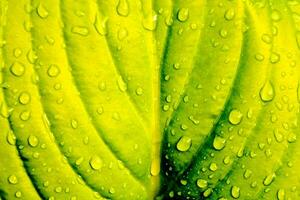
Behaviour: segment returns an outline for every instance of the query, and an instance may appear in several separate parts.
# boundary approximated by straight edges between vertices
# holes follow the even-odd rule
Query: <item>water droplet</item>
[[[56,77],[60,74],[60,70],[58,66],[53,64],[51,65],[50,65],[47,71],[47,74],[51,77]]]
[[[207,197],[211,195],[213,191],[212,188],[209,188],[205,190],[203,194],[204,197]]]
[[[136,93],[139,97],[140,96],[143,94],[143,89],[139,87],[136,89]]]
[[[258,61],[263,61],[264,59],[264,55],[263,55],[259,53],[255,55],[255,59]]]
[[[275,173],[273,173],[265,177],[264,181],[263,182],[264,185],[267,186],[271,184],[275,178],[276,177]]]
[[[32,147],[36,147],[39,143],[39,141],[37,137],[33,135],[30,135],[28,138],[28,144]]]
[[[247,179],[252,175],[252,171],[247,169],[246,171],[245,169],[244,175],[243,175],[245,179]]]
[[[277,10],[273,10],[271,14],[271,19],[274,21],[280,21],[281,17],[281,13]]]
[[[156,176],[159,175],[160,171],[160,159],[154,159],[151,164],[151,174],[152,176]]]
[[[213,142],[213,147],[217,150],[221,150],[225,147],[226,139],[222,138],[223,137],[216,136]]]
[[[94,26],[98,34],[101,34],[99,35],[103,36],[107,35],[108,31],[107,30],[107,24],[106,26],[108,18],[103,18],[105,19],[101,20],[99,15],[97,14],[95,18]]]
[[[208,184],[206,180],[202,179],[198,179],[197,182],[197,186],[202,189],[203,189],[207,188]]]
[[[77,120],[73,119],[71,121],[71,126],[73,129],[77,129],[78,125],[78,124]]]
[[[16,191],[15,196],[17,198],[21,198],[22,196],[22,192],[20,191]]]
[[[89,162],[90,165],[92,169],[96,170],[100,170],[102,168],[103,164],[102,160],[97,156],[92,156]]]
[[[182,136],[178,142],[176,146],[176,147],[179,151],[184,152],[188,150],[189,150],[190,146],[191,148],[192,143],[192,139],[190,137],[186,136]]]
[[[277,192],[277,199],[280,200],[284,200],[285,198],[285,190],[283,189],[279,189]]]
[[[31,114],[31,112],[29,111],[24,111],[20,113],[20,118],[22,121],[26,121],[30,118]]]
[[[231,196],[236,199],[239,198],[240,194],[240,188],[236,186],[232,186],[231,191]]]
[[[31,50],[29,50],[27,54],[27,58],[30,63],[33,64],[35,63],[38,57],[36,55],[35,51]]]
[[[119,89],[121,92],[125,92],[127,89],[127,84],[126,84],[121,76],[119,76],[117,80],[117,84],[119,88]]]
[[[155,30],[157,25],[157,15],[155,11],[152,11],[152,13],[147,15],[143,20],[143,26],[146,30],[151,31]]]
[[[223,29],[220,29],[219,34],[222,38],[226,38],[228,35],[228,34],[227,30]]]
[[[263,39],[261,40],[268,44],[270,44],[272,41],[272,37],[268,34],[263,34],[261,39]]]
[[[212,162],[209,167],[210,170],[214,172],[215,171],[219,168],[218,167],[216,163]]]
[[[282,134],[280,133],[278,129],[274,129],[273,134],[274,132],[274,136],[277,142],[279,142],[279,143],[283,141],[283,139],[284,139]]]
[[[77,34],[83,36],[87,36],[89,33],[89,31],[86,27],[82,26],[74,26],[73,28],[72,26],[72,30],[71,28],[72,33]]]
[[[187,8],[181,8],[180,10],[179,8],[177,15],[177,19],[182,22],[186,21],[189,17],[189,9]]]
[[[262,101],[267,102],[272,101],[275,95],[274,89],[272,83],[269,81],[267,81],[264,85],[260,91],[260,97]]]
[[[30,94],[27,92],[22,92],[19,96],[19,102],[24,105],[28,104],[30,102],[31,98]]]
[[[11,145],[15,145],[16,143],[16,138],[12,131],[10,129],[7,133],[7,134],[6,138],[8,143]]]
[[[232,9],[229,9],[225,12],[224,17],[225,19],[229,21],[233,19],[235,17],[235,13],[234,9],[230,8]]]
[[[119,0],[119,1],[116,8],[117,12],[120,16],[124,16],[124,17],[128,16],[129,12],[129,6],[127,0]]]
[[[25,68],[23,64],[19,62],[15,62],[10,68],[10,72],[14,75],[18,77],[22,76],[25,72]]]
[[[43,19],[47,18],[49,14],[45,7],[40,3],[37,8],[36,10],[39,17],[41,17]]]
[[[229,122],[234,125],[236,125],[240,123],[243,117],[243,114],[238,110],[235,109],[231,110],[231,111],[229,115]]]
[[[127,29],[123,28],[120,28],[118,32],[118,39],[121,41],[125,39],[128,35],[128,33]]]
[[[272,52],[270,56],[270,62],[273,64],[278,63],[280,60],[280,55],[278,53]]]
[[[225,156],[223,160],[223,163],[226,165],[228,165],[230,162],[231,161],[230,156]]]
[[[22,52],[23,51],[19,48],[14,49],[14,53],[13,51],[15,57],[17,58],[21,56]]]
[[[14,185],[18,183],[18,178],[14,175],[12,175],[8,177],[8,181],[9,183]]]

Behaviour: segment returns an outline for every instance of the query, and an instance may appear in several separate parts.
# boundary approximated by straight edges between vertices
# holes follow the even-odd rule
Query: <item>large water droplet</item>
[[[11,175],[8,177],[8,181],[9,183],[14,185],[18,183],[18,179],[15,175]]]
[[[33,135],[30,135],[28,138],[28,144],[32,147],[36,147],[39,143],[39,141],[37,137]]]
[[[41,17],[43,19],[47,18],[49,14],[45,7],[40,3],[37,8],[36,10],[39,17]]]
[[[77,34],[83,36],[87,36],[89,33],[89,31],[86,27],[82,26],[74,26],[73,28],[72,26],[72,30],[71,28],[72,33]]]
[[[283,189],[279,189],[277,192],[277,199],[280,200],[285,200],[285,190]]]
[[[125,92],[127,89],[127,84],[126,84],[121,76],[119,76],[117,80],[117,84],[120,91]]]
[[[90,165],[92,169],[96,170],[100,170],[101,169],[103,165],[103,161],[97,156],[92,156],[89,162]]]
[[[95,28],[99,35],[100,34],[102,36],[107,35],[108,31],[107,30],[107,24],[106,26],[108,18],[101,19],[99,15],[96,15],[94,25]]]
[[[187,8],[181,8],[180,10],[179,8],[177,15],[177,19],[182,22],[186,21],[189,17],[189,9]]]
[[[223,137],[216,136],[213,142],[213,146],[216,150],[220,150],[224,148],[225,146],[226,139],[222,138]]]
[[[124,16],[124,17],[128,16],[129,12],[129,6],[127,0],[119,0],[119,1],[116,8],[117,12],[120,16]]]
[[[31,98],[30,94],[27,92],[22,92],[19,96],[19,102],[24,105],[28,104],[30,102]]]
[[[236,186],[232,186],[231,191],[231,196],[236,199],[239,198],[240,194],[240,188]]]
[[[207,188],[208,184],[206,180],[202,179],[198,179],[197,182],[197,186],[202,189],[203,189]]]
[[[234,125],[236,125],[240,123],[243,117],[243,114],[238,110],[235,109],[231,110],[231,111],[229,115],[229,122]]]
[[[271,82],[269,81],[267,81],[263,86],[261,90],[260,91],[260,97],[262,101],[267,102],[272,101],[275,95],[274,88]]]
[[[10,68],[11,73],[16,76],[18,77],[22,76],[25,72],[25,68],[23,64],[19,62],[15,62]]]
[[[179,151],[184,152],[188,150],[189,150],[190,146],[191,148],[192,143],[192,139],[190,137],[186,136],[182,136],[178,142],[177,143],[176,147]]]

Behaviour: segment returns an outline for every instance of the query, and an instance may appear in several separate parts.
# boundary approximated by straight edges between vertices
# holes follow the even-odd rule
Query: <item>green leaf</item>
[[[22,199],[27,200],[50,199],[90,200],[95,199],[223,199],[299,199],[300,158],[298,131],[300,93],[299,86],[300,38],[300,2],[295,0],[110,0],[0,0],[0,146],[0,200]]]

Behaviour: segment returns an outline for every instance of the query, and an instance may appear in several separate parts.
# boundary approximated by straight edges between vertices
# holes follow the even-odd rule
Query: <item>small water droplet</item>
[[[7,133],[6,139],[9,144],[11,145],[15,145],[16,143],[16,138],[12,131],[10,129]]]
[[[285,190],[283,189],[279,189],[277,192],[277,199],[280,200],[285,200]]]
[[[278,63],[280,60],[280,55],[278,53],[272,52],[270,56],[270,62],[273,64]]]
[[[231,191],[231,196],[236,199],[239,198],[240,194],[240,188],[236,186],[232,186]]]
[[[213,147],[217,150],[221,150],[225,147],[226,139],[222,138],[223,137],[216,136],[213,142]]]
[[[36,147],[39,143],[39,141],[37,137],[33,135],[30,135],[28,138],[28,144],[32,147]]]
[[[229,115],[229,122],[234,125],[236,125],[240,123],[242,121],[243,115],[239,110],[234,109],[232,110],[231,111]]]
[[[262,40],[263,41],[268,44],[270,44],[272,41],[272,37],[268,34],[263,34],[261,38]]]
[[[155,30],[157,25],[157,13],[154,11],[152,11],[150,15],[149,13],[143,20],[143,26],[146,30],[151,31]]]
[[[29,111],[24,111],[20,113],[20,116],[19,116],[22,121],[26,121],[29,120],[30,116],[31,116],[31,112]]]
[[[275,178],[276,177],[275,173],[273,173],[265,177],[264,181],[263,182],[264,185],[267,186],[271,184]]]
[[[216,163],[212,162],[209,167],[210,170],[214,172],[215,171],[219,168],[218,167]]]
[[[179,151],[184,152],[189,150],[192,144],[192,139],[190,137],[186,136],[182,136],[178,142],[177,143],[176,147]]]
[[[143,89],[140,87],[139,86],[136,90],[136,94],[139,96],[141,96],[143,93]]]
[[[158,176],[160,172],[160,160],[158,159],[154,159],[151,164],[151,175],[154,176]]]
[[[27,58],[30,63],[33,64],[35,63],[38,57],[36,55],[35,51],[31,50],[29,50],[27,54]]]
[[[234,9],[231,8],[227,10],[224,15],[224,18],[229,21],[231,20],[235,17],[235,13]]]
[[[71,126],[73,129],[77,129],[78,125],[78,124],[77,120],[73,119],[71,121]]]
[[[60,74],[60,70],[58,66],[53,64],[51,64],[48,69],[47,72],[47,73],[49,76],[50,77],[56,77]]]
[[[252,171],[247,169],[246,171],[245,169],[244,175],[243,175],[245,179],[247,179],[252,175]]]
[[[119,15],[124,17],[128,16],[129,12],[129,6],[127,0],[119,0],[119,1],[116,8],[117,12]]]
[[[203,189],[207,188],[208,184],[206,180],[202,179],[198,179],[197,182],[197,186],[202,189]]]
[[[274,21],[280,21],[281,17],[281,13],[277,10],[273,10],[271,14],[271,19]]]
[[[18,183],[18,179],[15,175],[11,175],[8,177],[8,181],[9,183],[14,185]]]
[[[102,160],[97,156],[92,156],[89,162],[90,165],[92,169],[96,170],[100,170],[102,168],[103,164]]]
[[[128,33],[127,29],[123,28],[120,28],[118,32],[118,39],[121,41],[125,39],[128,35]]]
[[[260,96],[261,100],[265,102],[269,102],[272,101],[275,95],[274,88],[271,82],[270,81],[266,81],[261,90],[260,91]]]
[[[127,84],[126,84],[121,76],[119,76],[117,80],[117,84],[119,89],[121,92],[125,92],[127,89]]]
[[[83,36],[87,36],[89,33],[89,31],[86,27],[82,26],[74,26],[73,28],[72,26],[72,30],[71,28],[72,33],[77,34]]]
[[[101,19],[99,15],[97,14],[95,18],[94,26],[96,30],[99,35],[103,36],[107,35],[108,31],[107,30],[107,24],[108,18]]]
[[[177,19],[181,22],[182,22],[186,21],[189,17],[189,9],[187,8],[180,8],[178,11],[177,15]]]
[[[31,100],[31,97],[29,93],[27,92],[22,92],[19,96],[19,102],[24,105],[28,104]]]
[[[45,7],[40,3],[37,8],[36,10],[39,17],[41,17],[43,19],[47,18],[49,14]]]
[[[22,63],[18,62],[15,62],[10,68],[10,72],[14,75],[18,77],[22,76],[25,72],[25,67]]]
[[[22,54],[22,50],[20,48],[16,48],[16,50],[15,48],[13,53],[16,58],[20,57]]]

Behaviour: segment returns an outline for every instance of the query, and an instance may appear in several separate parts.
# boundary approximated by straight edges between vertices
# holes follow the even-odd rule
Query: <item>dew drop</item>
[[[16,58],[20,57],[22,53],[22,50],[20,48],[16,48],[16,50],[15,48],[13,53]]]
[[[261,90],[260,91],[260,96],[261,100],[265,102],[269,102],[272,101],[275,95],[274,89],[272,83],[269,81],[267,81],[263,86]]]
[[[108,31],[107,30],[107,22],[108,18],[103,18],[105,19],[101,20],[99,15],[96,15],[95,19],[94,26],[96,30],[99,35],[103,36],[107,35]]]
[[[224,17],[225,19],[229,21],[233,19],[235,17],[235,13],[234,9],[230,8],[232,9],[229,9],[225,12]]]
[[[41,4],[39,4],[36,10],[39,17],[43,19],[47,18],[49,14],[45,7]]]
[[[179,8],[177,15],[177,19],[181,22],[185,22],[189,17],[189,9],[187,8],[181,8],[180,10]]]
[[[143,26],[146,30],[151,31],[155,30],[157,25],[157,15],[155,11],[152,11],[152,13],[147,15],[143,20]]]
[[[31,116],[31,112],[29,111],[24,111],[20,113],[20,116],[19,116],[22,121],[26,121],[29,120],[30,116]]]
[[[34,64],[38,57],[36,55],[35,51],[31,50],[29,50],[27,54],[27,58],[30,63],[33,64]]]
[[[77,120],[73,119],[71,121],[71,126],[73,129],[77,129],[78,128],[78,124]]]
[[[117,80],[117,84],[119,89],[121,92],[125,92],[127,89],[127,84],[126,84],[121,76],[119,76]]]
[[[143,93],[143,89],[140,87],[139,86],[136,90],[136,94],[139,96],[141,96]]]
[[[278,53],[272,52],[270,56],[270,62],[273,64],[278,63],[280,60],[280,55]]]
[[[16,138],[12,131],[11,130],[7,132],[7,134],[6,138],[7,142],[11,145],[15,145],[16,143]]]
[[[280,21],[281,17],[281,13],[277,10],[273,10],[271,14],[271,19],[274,21]]]
[[[279,189],[277,192],[277,199],[280,200],[284,200],[285,198],[285,190],[283,189]]]
[[[236,199],[239,198],[240,194],[240,188],[236,186],[232,186],[231,191],[231,196]]]
[[[102,160],[97,156],[92,156],[89,162],[90,165],[92,169],[96,170],[100,170],[102,168],[103,164]]]
[[[120,28],[118,32],[118,39],[121,41],[125,39],[128,35],[128,33],[127,29],[123,28]]]
[[[14,185],[18,183],[18,179],[15,175],[11,175],[8,177],[8,181],[9,183]]]
[[[219,168],[218,167],[216,163],[212,162],[209,167],[210,170],[214,172],[215,171]]]
[[[217,150],[221,150],[225,147],[226,139],[222,138],[223,137],[216,136],[213,142],[213,147]]]
[[[192,144],[192,139],[190,137],[186,136],[182,136],[178,142],[177,143],[176,147],[179,151],[184,152],[189,150]]]
[[[207,188],[208,184],[206,180],[202,179],[198,179],[196,184],[197,184],[198,187],[202,189],[203,189]]]
[[[124,17],[128,16],[129,12],[129,6],[127,0],[119,0],[118,4],[117,5],[116,10],[119,15]]]
[[[27,92],[22,92],[19,96],[19,102],[24,105],[28,104],[30,102],[31,98],[30,94]]]
[[[56,77],[60,74],[60,70],[58,66],[53,64],[51,65],[50,65],[47,71],[47,73],[49,76],[50,77]]]
[[[39,143],[39,141],[37,137],[33,135],[30,135],[28,138],[28,144],[32,147],[36,147]]]
[[[231,111],[229,115],[229,122],[234,125],[236,125],[240,123],[243,117],[243,114],[238,110],[235,109],[231,110]]]
[[[275,178],[276,177],[275,173],[273,173],[265,177],[264,181],[263,182],[264,185],[267,186],[271,184]]]
[[[252,175],[252,171],[247,169],[246,171],[245,169],[244,175],[243,175],[245,179],[247,179]]]
[[[160,160],[158,159],[154,159],[151,164],[151,175],[153,176],[155,176],[159,175],[160,171]]]
[[[72,26],[72,30],[71,28],[72,33],[77,34],[83,36],[87,36],[89,33],[89,31],[86,27],[82,26],[74,26],[73,28]]]
[[[23,64],[19,62],[15,62],[10,68],[10,72],[14,75],[18,77],[22,76],[25,72],[25,68]]]

